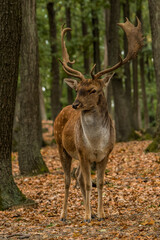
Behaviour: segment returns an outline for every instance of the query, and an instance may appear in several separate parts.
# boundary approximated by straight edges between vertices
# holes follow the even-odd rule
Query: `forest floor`
[[[73,178],[71,183],[68,207],[68,217],[66,222],[59,221],[64,195],[64,176],[59,157],[56,145],[44,147],[41,152],[46,163],[51,173],[32,177],[23,177],[19,175],[19,171],[17,157],[17,153],[12,153],[13,173],[17,185],[27,197],[34,200],[37,204],[35,207],[26,207],[14,208],[0,212],[0,240],[5,239],[27,239],[31,240],[46,239],[46,240],[57,239],[124,239],[128,240],[133,239],[143,240],[148,239],[160,239],[160,154],[150,153],[145,154],[144,150],[150,142],[146,141],[139,142],[137,141],[122,143],[117,143],[109,158],[105,176],[105,181],[103,197],[104,201],[104,208],[106,215],[105,221],[100,221],[96,218],[89,223],[83,222],[84,210],[82,196],[79,188],[75,188],[75,181]],[[96,214],[97,204],[97,188],[93,187],[91,201],[92,209]],[[49,131],[44,134],[45,139],[49,141],[52,139],[52,130],[49,126]],[[73,168],[78,165],[78,161],[73,161]],[[45,128],[52,124],[50,122]],[[95,179],[95,175],[91,175]]]

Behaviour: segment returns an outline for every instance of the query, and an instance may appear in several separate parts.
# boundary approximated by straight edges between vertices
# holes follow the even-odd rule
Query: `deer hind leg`
[[[61,221],[65,221],[67,216],[67,206],[69,193],[69,189],[71,180],[71,165],[72,159],[70,155],[69,156],[67,152],[66,152],[64,148],[59,148],[60,158],[62,166],[64,171],[65,177],[65,195],[63,204],[63,208],[61,214],[61,218],[60,216]]]
[[[97,163],[97,180],[98,196],[98,216],[99,220],[101,220],[105,218],[104,210],[103,207],[102,194],[104,182],[104,176],[107,162],[108,158],[107,157],[102,161]]]
[[[81,170],[80,165],[79,165],[77,169],[77,179],[82,193],[84,204],[85,206],[86,198],[86,194],[84,180]]]

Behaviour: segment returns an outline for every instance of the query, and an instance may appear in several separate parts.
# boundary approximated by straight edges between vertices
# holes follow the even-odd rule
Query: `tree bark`
[[[128,140],[128,138],[131,132],[131,125],[130,125],[128,113],[125,100],[125,94],[123,88],[122,79],[119,79],[116,74],[112,80],[112,85],[115,109],[115,119],[116,133],[117,141],[124,141]],[[109,55],[108,53],[109,59],[109,65],[112,66],[119,61],[119,40],[118,33],[117,22],[119,22],[120,10],[120,1],[118,0],[110,0],[111,7],[110,10],[110,17],[109,36],[108,49]]]
[[[139,90],[138,81],[138,61],[137,56],[136,58],[132,60],[132,64],[133,78],[133,113],[134,125],[134,129],[137,130],[139,129],[139,117],[138,119],[139,111],[139,93],[138,88]]]
[[[82,14],[81,19],[82,32],[83,40],[83,52],[84,66],[84,70],[85,74],[87,74],[88,75],[90,71],[89,64],[90,66],[89,61],[89,47],[87,43],[86,44],[86,40],[88,33],[87,24],[85,20],[84,12],[85,6],[84,0],[80,2],[81,6],[81,16]]]
[[[104,13],[105,25],[105,47],[104,62],[104,68],[107,68],[108,66],[108,43],[109,35],[110,15],[110,10],[111,9],[108,8],[104,9]],[[112,86],[110,83],[109,85],[106,89],[106,93],[107,99],[108,109],[111,114],[112,109],[111,107],[112,91]]]
[[[2,0],[0,2],[0,44],[1,48],[0,61],[0,110],[0,210],[4,210],[12,206],[25,204],[30,201],[28,201],[18,188],[14,181],[12,174],[11,156],[12,138],[12,134],[14,114],[16,97],[16,93],[18,76],[19,54],[20,47],[21,27],[21,0],[12,0],[8,1]]]
[[[48,14],[50,31],[51,52],[52,56],[51,71],[52,80],[51,91],[51,104],[52,116],[53,122],[61,109],[60,98],[60,88],[59,84],[60,80],[59,71],[59,65],[58,60],[56,56],[57,52],[57,36],[56,23],[55,16],[54,3],[50,2],[47,5]]]
[[[147,151],[160,151],[160,43],[160,1],[158,0],[150,0],[148,1],[149,7],[150,19],[152,38],[152,46],[154,62],[155,75],[156,79],[157,95],[157,104],[156,123],[156,136],[151,144],[148,148]]]
[[[131,86],[131,75],[130,66],[130,62],[124,65],[125,84],[125,90],[126,104],[128,111],[130,123],[132,129],[134,128],[133,121],[133,110],[132,103]],[[129,20],[130,18],[129,3],[130,2],[126,0],[123,4],[123,16],[125,22],[126,20],[126,16]],[[124,46],[124,56],[126,56],[128,51],[128,47],[126,34],[124,32],[124,40],[123,38]]]
[[[71,10],[66,1],[65,6],[66,4],[65,8],[66,18],[66,23],[67,27],[71,28]],[[72,104],[73,102],[73,93],[72,88],[70,88],[67,84],[67,90],[68,104]],[[69,32],[67,32],[67,39],[70,43],[71,39],[71,33]],[[72,56],[72,54],[70,50],[69,53],[70,51],[70,56]],[[71,65],[70,66],[71,68]]]
[[[41,119],[43,120],[47,120],[47,116],[45,106],[44,97],[43,92],[41,86],[39,86],[39,95],[40,105],[40,109]]]
[[[22,175],[33,175],[48,172],[48,168],[43,160],[40,152],[40,148],[42,139],[41,124],[40,114],[39,93],[39,83],[38,48],[38,43],[36,23],[36,5],[35,0],[27,0],[29,1],[22,0],[22,29],[21,50],[21,54],[20,77],[21,81],[20,92],[20,131],[19,152],[18,150],[19,158],[19,163],[20,171]]]
[[[144,116],[144,129],[148,129],[149,127],[149,118],[148,109],[147,100],[146,91],[145,76],[144,58],[144,54],[142,53],[140,57],[140,67],[141,83],[142,95]]]
[[[94,63],[96,63],[95,71],[98,72],[101,70],[100,56],[99,39],[99,22],[97,12],[94,5],[94,2],[91,0],[92,6],[91,10],[92,18],[92,27],[93,43],[93,57]]]
[[[140,72],[141,82],[142,96],[143,104],[144,120],[144,127],[146,130],[149,126],[149,118],[147,102],[146,92],[145,75],[144,57],[144,55],[145,54],[141,53],[139,61],[140,65]],[[141,0],[137,2],[137,15],[142,24],[143,27],[142,9],[142,0]]]

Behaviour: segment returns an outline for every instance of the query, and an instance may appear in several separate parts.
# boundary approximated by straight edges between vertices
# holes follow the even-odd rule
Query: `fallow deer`
[[[98,217],[101,221],[105,216],[102,201],[102,193],[105,170],[109,155],[113,148],[115,141],[115,130],[110,116],[108,112],[106,100],[103,89],[108,86],[109,82],[113,75],[109,75],[101,79],[102,75],[112,72],[135,57],[143,45],[143,39],[141,31],[141,23],[137,17],[138,26],[136,27],[127,19],[125,23],[119,23],[118,25],[123,29],[126,34],[128,42],[128,51],[127,55],[123,60],[120,56],[120,61],[115,65],[96,74],[93,73],[95,66],[95,64],[91,71],[91,79],[86,79],[82,73],[70,67],[75,61],[70,61],[64,39],[66,32],[71,31],[71,28],[62,28],[61,34],[61,38],[63,61],[60,60],[64,70],[70,76],[78,78],[80,81],[72,79],[64,79],[67,84],[72,88],[76,90],[77,94],[76,98],[72,106],[71,105],[64,108],[57,117],[54,123],[54,134],[58,147],[61,162],[65,175],[65,192],[64,203],[61,215],[61,220],[65,221],[67,214],[67,204],[71,177],[70,175],[72,158],[79,160],[80,166],[79,175],[78,177],[80,186],[84,201],[85,209],[85,214],[84,221],[91,222],[91,216],[90,197],[91,193],[91,170],[90,166],[92,162],[96,161],[98,197]]]

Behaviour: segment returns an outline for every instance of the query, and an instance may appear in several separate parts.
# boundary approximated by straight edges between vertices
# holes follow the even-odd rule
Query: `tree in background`
[[[19,205],[32,203],[32,201],[26,199],[26,198],[21,192],[18,188],[14,181],[12,174],[11,155],[12,137],[12,133],[14,114],[16,97],[16,93],[18,76],[19,54],[20,49],[21,27],[21,0],[13,0],[7,1],[3,0],[1,3],[0,20],[1,18],[0,27],[0,41],[1,45],[0,64],[0,103],[0,210],[3,210],[15,205]]]
[[[85,1],[83,0],[81,2],[80,0],[81,12],[81,25],[82,29],[83,45],[83,52],[84,70],[85,74],[89,74],[90,70],[89,57],[89,46],[86,41],[86,40],[88,33],[88,28],[85,14],[85,10],[86,6],[85,5]]]
[[[114,76],[111,82],[112,84],[114,103],[115,115],[115,119],[116,133],[117,141],[126,141],[128,138],[131,132],[131,125],[129,119],[126,102],[125,99],[125,93],[123,87],[122,79],[116,75],[117,76]],[[110,0],[110,22],[109,29],[108,50],[108,59],[109,65],[113,66],[115,63],[119,61],[119,42],[118,29],[116,24],[119,22],[120,14],[120,1],[118,0]]]
[[[97,72],[99,72],[101,69],[100,52],[100,48],[99,50],[100,47],[99,36],[99,22],[97,13],[96,2],[95,2],[92,0],[91,1],[91,8],[92,24],[92,28],[93,44],[93,62],[96,63],[95,70]]]
[[[22,29],[21,50],[21,54],[20,77],[21,81],[20,90],[20,119],[19,148],[18,152],[19,156],[19,165],[21,174],[26,175],[38,174],[48,172],[46,165],[42,158],[40,151],[42,137],[41,126],[40,110],[39,101],[39,79],[38,56],[38,42],[36,24],[36,4],[35,0],[27,0],[29,1],[22,0]]]
[[[145,58],[143,51],[142,51],[139,58],[140,74],[141,85],[142,93],[142,98],[144,113],[144,128],[145,130],[148,129],[149,125],[149,120],[148,107],[147,102],[146,89],[146,85],[145,68],[145,64],[144,60],[145,62],[144,56]],[[143,27],[143,23],[142,8],[142,0],[139,0],[137,3],[137,15],[142,24]]]
[[[134,129],[133,116],[132,96],[131,91],[132,87],[131,80],[131,75],[130,62],[126,63],[128,64],[125,64],[124,68],[125,86],[125,92],[126,104],[128,112],[129,119],[131,126],[132,129]],[[127,0],[125,1],[124,1],[122,5],[123,11],[123,18],[125,22],[126,20],[126,16],[129,20],[130,18],[130,7],[129,3],[131,3]],[[128,51],[127,38],[125,32],[123,35],[124,57],[125,56],[126,56]]]
[[[150,21],[151,26],[152,40],[152,46],[154,62],[155,75],[156,79],[157,95],[157,105],[156,124],[156,135],[152,143],[150,144],[146,150],[147,151],[160,151],[160,43],[160,1],[158,0],[150,0],[148,1],[149,5]]]
[[[66,25],[67,27],[71,28],[71,11],[70,2],[66,0],[65,1],[65,9]],[[68,104],[72,104],[73,102],[73,92],[71,88],[67,85],[67,92]],[[69,31],[67,34],[67,39],[70,43],[71,39],[71,34]],[[70,52],[71,59],[72,57],[72,51],[68,51]]]
[[[51,67],[51,75],[52,79],[51,88],[51,106],[52,116],[53,122],[61,109],[60,98],[60,88],[59,83],[60,85],[59,67],[59,63],[57,57],[57,35],[55,14],[56,14],[54,7],[54,3],[53,2],[49,2],[47,5],[48,15],[50,31],[50,36],[51,54],[52,58]]]

